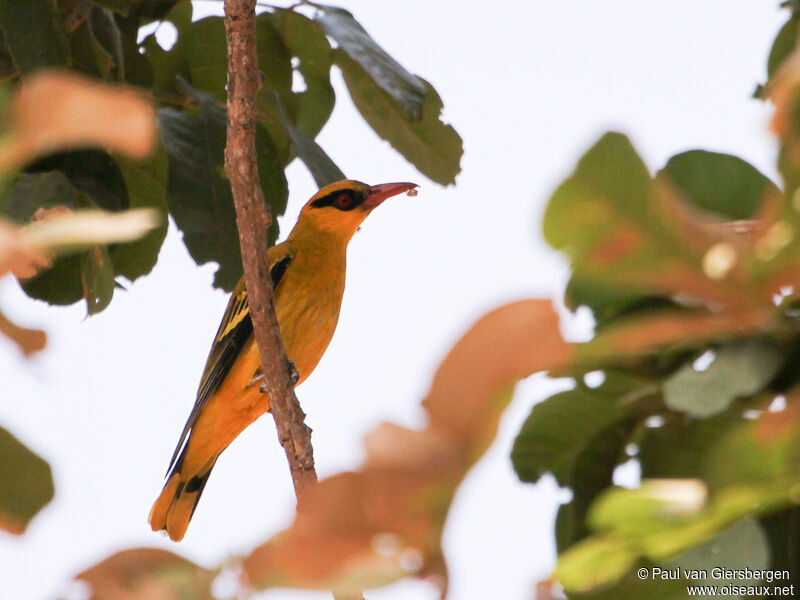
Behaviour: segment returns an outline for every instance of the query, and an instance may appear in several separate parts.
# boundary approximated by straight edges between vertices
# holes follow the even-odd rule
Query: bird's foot
[[[294,387],[299,380],[300,376],[295,364],[294,361],[288,360],[289,366],[288,368],[289,372],[289,380],[290,384]]]

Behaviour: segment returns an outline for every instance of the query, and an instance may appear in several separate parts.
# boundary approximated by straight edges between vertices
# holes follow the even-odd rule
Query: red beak
[[[368,209],[373,209],[379,205],[388,198],[417,188],[417,184],[406,182],[398,182],[394,183],[388,183],[370,186],[367,197],[361,205]]]

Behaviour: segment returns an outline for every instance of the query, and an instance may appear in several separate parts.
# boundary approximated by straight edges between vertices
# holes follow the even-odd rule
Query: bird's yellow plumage
[[[386,198],[416,188],[412,183],[394,183],[371,186],[352,180],[343,180],[324,187],[307,202],[287,240],[269,249],[268,255],[274,289],[274,303],[284,345],[299,374],[298,385],[314,370],[330,342],[337,324],[345,283],[346,248],[353,234],[368,214]],[[183,538],[197,503],[217,458],[242,430],[269,409],[269,399],[260,390],[260,358],[253,338],[245,285],[243,278],[233,291],[209,355],[197,393],[197,398],[173,456],[167,481],[150,512],[149,521],[154,531],[166,530],[170,538],[177,541]]]

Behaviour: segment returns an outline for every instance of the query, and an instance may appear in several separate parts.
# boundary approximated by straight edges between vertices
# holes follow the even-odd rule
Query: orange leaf
[[[132,89],[105,85],[71,74],[54,71],[43,71],[24,79],[10,103],[10,141],[0,149],[0,171],[7,171],[20,166],[40,155],[71,148],[98,147],[111,151],[118,151],[134,157],[143,157],[150,151],[157,138],[154,109],[141,94]]]
[[[23,353],[28,356],[43,349],[46,344],[47,335],[44,331],[36,329],[29,329],[18,326],[11,321],[0,312],[0,332],[14,341]]]
[[[453,348],[437,371],[425,403],[431,423],[423,430],[411,430],[392,424],[383,424],[366,437],[368,459],[358,472],[343,473],[322,481],[313,489],[290,527],[255,550],[243,563],[244,581],[260,588],[284,586],[330,589],[349,592],[389,583],[408,575],[429,576],[444,590],[446,586],[446,567],[441,550],[441,536],[450,503],[460,482],[491,441],[515,381],[532,373],[564,365],[571,355],[570,347],[560,336],[557,316],[548,301],[528,300],[498,308],[478,321]]]
[[[76,576],[90,585],[92,590],[89,600],[178,600],[185,598],[196,600],[214,600],[209,587],[214,577],[212,573],[181,557],[168,551],[151,548],[139,548],[123,551],[115,554]]]

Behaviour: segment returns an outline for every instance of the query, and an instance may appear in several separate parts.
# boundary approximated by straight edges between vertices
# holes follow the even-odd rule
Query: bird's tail
[[[184,473],[181,469],[183,462],[183,453],[171,471],[162,491],[151,509],[148,520],[153,531],[165,530],[172,541],[180,541],[184,536],[210,474],[219,455],[214,455],[198,473]]]

